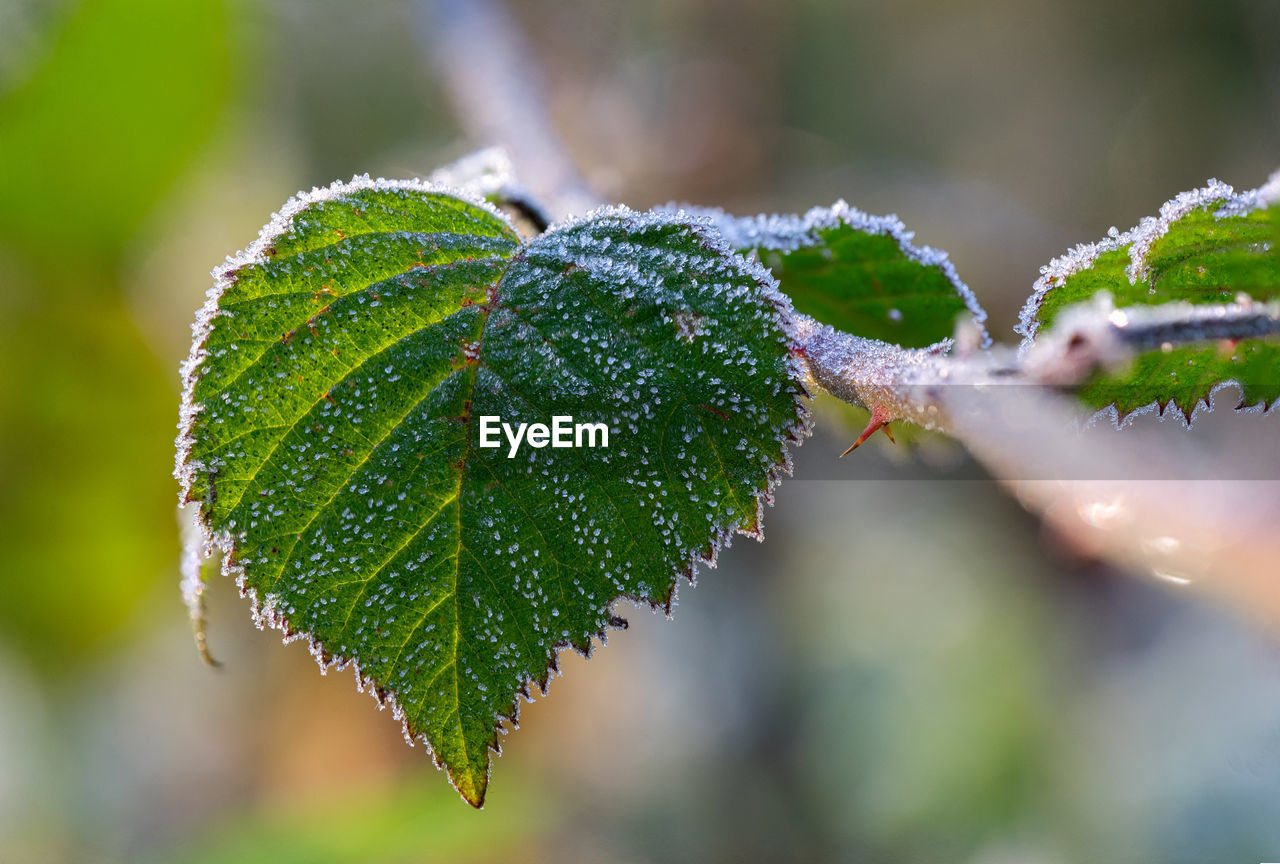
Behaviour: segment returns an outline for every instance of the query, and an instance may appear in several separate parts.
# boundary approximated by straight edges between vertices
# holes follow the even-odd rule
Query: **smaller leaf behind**
[[[894,216],[871,216],[840,201],[829,207],[815,207],[803,216],[789,214],[734,217],[714,208],[693,208],[685,211],[709,219],[732,247],[743,253],[754,252],[773,273],[799,313],[853,334],[915,348],[929,347],[952,336],[958,316],[968,312],[981,333],[984,348],[991,343],[983,325],[987,315],[968,286],[959,278],[945,251],[912,245],[913,234]]]
[[[1222,305],[1244,300],[1268,301],[1280,298],[1280,258],[1276,251],[1276,208],[1267,208],[1280,197],[1279,172],[1262,187],[1237,195],[1230,186],[1211,179],[1204,188],[1182,193],[1162,206],[1160,213],[1123,234],[1113,228],[1106,239],[1078,246],[1044,267],[1017,325],[1025,352],[1066,307],[1109,291],[1116,307],[1184,302],[1196,305]],[[1189,422],[1198,404],[1207,406],[1213,390],[1232,381],[1242,389],[1241,407],[1272,405],[1280,396],[1280,346],[1274,338],[1252,338],[1209,344],[1165,345],[1138,355],[1130,367],[1119,372],[1097,373],[1080,388],[1080,396],[1089,406],[1102,410],[1113,408],[1117,422],[1138,411],[1154,407],[1162,413],[1172,403]]]

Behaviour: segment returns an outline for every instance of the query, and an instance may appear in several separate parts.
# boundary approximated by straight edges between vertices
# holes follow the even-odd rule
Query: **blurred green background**
[[[213,266],[242,246],[293,191],[357,174],[419,176],[487,141],[468,141],[435,73],[421,10],[407,4],[228,0],[0,0],[0,862],[834,861],[1011,863],[1260,861],[1280,857],[1280,642],[1197,597],[1111,572],[1050,537],[963,457],[933,443],[915,455],[877,445],[837,464],[848,433],[836,417],[797,453],[796,477],[780,487],[765,546],[741,539],[681,597],[674,619],[623,608],[633,623],[590,662],[569,655],[549,697],[525,707],[482,812],[473,812],[345,672],[321,678],[304,648],[254,630],[232,584],[213,582],[210,639],[224,669],[201,666],[177,592],[178,528],[171,471],[180,363]],[[871,212],[898,212],[923,242],[948,249],[1004,339],[1040,264],[1072,245],[1129,225],[1212,174],[1247,189],[1280,166],[1280,5],[1271,0],[1204,0],[899,2],[542,0],[511,5],[547,85],[551,116],[571,155],[601,195],[643,208],[675,198],[747,212],[802,209],[842,197]],[[1274,437],[1276,416],[1250,422]]]

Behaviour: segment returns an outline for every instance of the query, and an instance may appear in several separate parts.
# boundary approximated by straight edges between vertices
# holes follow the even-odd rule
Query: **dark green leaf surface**
[[[200,319],[187,378],[178,472],[212,543],[228,551],[228,567],[256,599],[260,621],[309,639],[323,662],[355,663],[361,682],[394,707],[410,738],[424,738],[468,802],[482,802],[500,717],[515,718],[517,693],[546,683],[559,647],[589,651],[592,638],[621,623],[610,610],[619,596],[669,605],[679,573],[691,574],[695,559],[709,560],[731,531],[759,532],[759,507],[786,461],[785,441],[801,432],[800,387],[780,308],[785,304],[764,273],[731,253],[709,232],[671,217],[606,210],[522,244],[497,212],[423,185],[360,182],[324,190],[291,203],[246,254],[228,263]],[[608,448],[481,447],[480,417],[551,425],[557,415],[609,427]]]
[[[1277,253],[1277,210],[1267,207],[1275,181],[1262,189],[1236,196],[1228,186],[1216,182],[1167,202],[1158,217],[1149,218],[1133,230],[1078,248],[1047,266],[1022,314],[1019,330],[1028,346],[1042,328],[1051,328],[1056,316],[1067,306],[1089,300],[1102,291],[1110,292],[1117,307],[1187,302],[1194,304],[1228,304],[1243,294],[1254,301],[1280,300],[1280,257]],[[1206,344],[1171,345],[1138,355],[1131,367],[1119,373],[1097,374],[1082,387],[1079,395],[1094,408],[1115,407],[1119,419],[1154,404],[1163,412],[1170,403],[1189,419],[1198,404],[1206,404],[1215,387],[1232,380],[1242,387],[1241,406],[1268,406],[1280,398],[1280,344],[1272,337]]]
[[[713,209],[695,208],[692,212],[709,219],[732,246],[745,253],[754,252],[776,277],[798,312],[849,333],[915,348],[927,347],[953,336],[958,317],[968,313],[980,329],[987,316],[968,287],[959,278],[945,253],[929,247],[915,247],[911,242],[913,236],[896,217],[875,217],[857,210],[841,201],[829,208],[815,208],[804,216],[780,215],[735,218]]]

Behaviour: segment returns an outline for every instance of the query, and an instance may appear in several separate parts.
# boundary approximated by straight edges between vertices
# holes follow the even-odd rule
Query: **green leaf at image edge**
[[[286,205],[251,248],[223,267],[201,317],[187,366],[177,472],[185,500],[198,503],[205,547],[225,552],[225,568],[254,599],[258,622],[308,640],[321,664],[355,665],[359,681],[403,721],[407,738],[424,740],[466,801],[482,804],[501,719],[513,721],[530,682],[545,690],[561,647],[590,652],[592,640],[625,623],[609,610],[622,597],[670,608],[678,576],[713,558],[734,531],[759,535],[762,503],[789,462],[785,447],[806,431],[798,362],[792,352],[787,305],[765,272],[729,251],[707,228],[670,216],[608,209],[557,227],[524,245],[498,211],[427,184],[359,180],[304,195]],[[596,449],[480,447],[479,417],[552,425],[555,415],[608,426],[609,447]]]
[[[1115,306],[1156,305],[1181,301],[1197,304],[1230,304],[1243,295],[1256,302],[1280,299],[1280,224],[1275,206],[1268,208],[1280,189],[1280,173],[1262,188],[1237,195],[1229,186],[1213,180],[1204,188],[1181,194],[1129,232],[1112,234],[1098,243],[1082,245],[1046,266],[1021,316],[1018,331],[1024,335],[1023,348],[1029,347],[1039,333],[1051,329],[1057,314],[1072,304],[1088,301],[1100,292],[1111,293]],[[1266,410],[1280,398],[1280,343],[1271,338],[1251,338],[1229,343],[1172,346],[1140,354],[1126,371],[1094,374],[1078,393],[1091,408],[1114,409],[1117,422],[1153,406],[1162,413],[1172,404],[1189,423],[1198,405],[1206,405],[1215,389],[1233,381],[1241,387],[1240,408],[1259,406]]]

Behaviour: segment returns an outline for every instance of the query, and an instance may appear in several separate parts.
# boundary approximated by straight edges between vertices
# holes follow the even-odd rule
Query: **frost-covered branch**
[[[1153,306],[1116,307],[1110,294],[1102,291],[1090,302],[1069,307],[1060,313],[1051,331],[1023,349],[1025,372],[1041,383],[1069,386],[1080,382],[1094,367],[1117,368],[1141,352],[1195,343],[1227,342],[1280,334],[1280,302],[1255,302],[1243,295],[1233,303],[1208,305],[1179,302]]]
[[[534,234],[539,234],[547,230],[554,220],[544,204],[516,178],[516,173],[508,152],[500,147],[488,147],[467,155],[450,164],[436,169],[429,177],[430,181],[452,189],[462,190],[476,197],[513,211],[528,224]]]
[[[976,387],[1023,385],[1068,388],[1082,383],[1095,370],[1121,367],[1144,351],[1200,343],[1233,343],[1240,340],[1280,334],[1280,302],[1256,303],[1243,296],[1233,303],[1214,305],[1171,304],[1117,308],[1105,292],[1092,301],[1063,310],[1052,332],[1016,353],[1002,347],[980,352],[969,347],[949,355],[950,341],[925,349],[905,349],[881,341],[854,336],[797,314],[796,327],[801,351],[807,359],[813,383],[840,399],[881,413],[888,421],[903,419],[939,431],[950,431],[938,387],[962,385]]]

